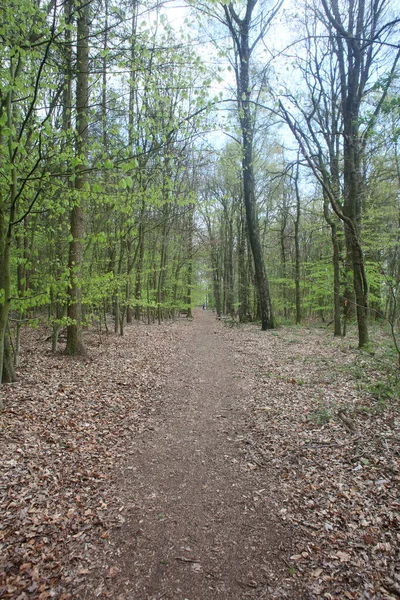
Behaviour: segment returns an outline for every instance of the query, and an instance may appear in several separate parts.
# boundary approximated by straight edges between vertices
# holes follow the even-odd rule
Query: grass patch
[[[333,417],[332,413],[329,409],[325,407],[320,407],[308,414],[308,420],[316,425],[322,426],[327,424]]]

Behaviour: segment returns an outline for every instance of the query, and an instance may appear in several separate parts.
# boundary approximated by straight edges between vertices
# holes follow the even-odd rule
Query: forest
[[[314,319],[325,322],[336,336],[345,335],[349,324],[357,327],[360,348],[370,346],[370,327],[379,322],[391,336],[395,355],[399,355],[398,326],[399,311],[400,133],[398,17],[390,2],[303,2],[297,5],[251,1],[234,3],[194,2],[184,7],[135,1],[12,0],[1,7],[0,165],[2,182],[0,204],[0,365],[3,382],[12,381],[19,354],[21,330],[43,324],[51,329],[53,351],[57,350],[60,331],[66,331],[66,354],[85,354],[82,330],[87,327],[109,330],[111,314],[116,332],[124,334],[124,324],[134,321],[161,322],[206,301],[217,313],[241,322],[260,322],[263,330]]]
[[[0,15],[0,597],[12,600],[121,600],[304,599],[395,600],[400,597],[399,547],[400,241],[400,13],[398,0],[95,0],[1,0]]]

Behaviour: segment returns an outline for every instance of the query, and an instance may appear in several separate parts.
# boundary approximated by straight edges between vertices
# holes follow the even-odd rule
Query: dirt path
[[[335,339],[325,327],[285,327],[264,333],[255,325],[227,328],[208,312],[198,311],[194,321],[150,326],[134,323],[123,337],[87,331],[85,341],[90,352],[84,359],[49,353],[47,328],[25,331],[17,383],[0,388],[5,409],[0,415],[0,597],[9,600],[226,600],[301,600],[338,599],[394,600],[400,596],[399,542],[400,408],[394,396],[384,397],[392,378],[381,379],[386,349],[377,346],[376,357],[356,349],[355,338]]]
[[[191,327],[191,334],[182,347],[174,370],[161,394],[163,398],[162,407],[154,422],[154,427],[135,439],[121,480],[127,519],[111,543],[114,565],[102,591],[106,596],[128,600],[166,599],[185,600],[257,598],[273,598],[278,586],[282,597],[288,570],[281,558],[289,552],[290,544],[289,534],[275,518],[274,483],[266,481],[266,474],[260,472],[249,462],[245,449],[244,412],[242,399],[246,392],[244,381],[239,373],[240,360],[232,351],[225,336],[216,335],[215,317],[209,312],[198,311]]]

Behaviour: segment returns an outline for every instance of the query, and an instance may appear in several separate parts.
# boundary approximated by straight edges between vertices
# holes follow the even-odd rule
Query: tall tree
[[[400,56],[400,49],[393,53],[390,41],[400,22],[397,18],[386,18],[389,4],[386,0],[375,2],[344,0],[340,3],[336,0],[321,0],[322,8],[307,4],[308,13],[306,19],[311,18],[316,24],[313,35],[318,41],[314,57],[318,56],[311,70],[312,78],[308,105],[301,110],[304,121],[290,113],[282,101],[280,105],[284,116],[301,147],[302,151],[310,166],[329,198],[332,209],[344,224],[347,252],[352,271],[358,328],[359,346],[365,346],[369,342],[368,327],[368,282],[361,238],[362,213],[365,202],[365,180],[362,167],[367,140],[371,134],[393,79]],[[329,159],[321,160],[324,153],[320,133],[328,143],[328,138],[335,140],[340,136],[342,161],[341,176],[337,177],[332,171],[329,176]],[[331,109],[322,116],[317,103],[327,98],[333,103],[331,91],[335,88],[331,80],[325,80],[323,73],[330,73],[331,78],[336,77],[339,90],[339,122],[332,118]],[[342,202],[338,201],[337,182],[342,180]],[[366,100],[371,102],[372,108],[366,109]],[[379,85],[372,85],[378,79]],[[300,107],[296,99],[294,104]],[[330,108],[337,109],[333,104]]]
[[[301,202],[299,186],[299,157],[297,157],[296,171],[294,177],[294,184],[296,203],[296,214],[294,222],[294,232],[295,254],[295,302],[296,316],[295,320],[296,324],[300,324],[301,320],[301,300],[300,283],[301,267],[300,263],[301,259],[300,254],[300,243],[299,236],[301,212]]]
[[[237,11],[232,3],[223,5],[224,15],[224,22],[230,33],[234,49],[234,66],[237,89],[237,106],[242,138],[242,159],[243,195],[246,212],[247,230],[253,256],[256,282],[259,300],[262,330],[273,329],[275,325],[269,286],[261,242],[255,193],[254,158],[254,140],[255,112],[252,108],[252,83],[250,79],[252,55],[260,39],[264,36],[269,24],[279,8],[280,2],[268,16],[261,19],[261,26],[259,25],[260,17],[254,20],[254,10],[258,0],[247,0],[242,15]],[[259,27],[259,31],[254,35],[254,26]]]
[[[53,2],[43,8],[36,3],[19,1],[15,2],[3,2],[0,14],[0,26],[2,33],[2,42],[0,50],[0,174],[3,182],[0,193],[0,381],[11,381],[14,376],[6,334],[9,314],[13,300],[13,278],[12,259],[16,232],[41,199],[47,182],[48,164],[52,160],[49,139],[54,142],[53,133],[48,126],[50,118],[54,110],[58,92],[54,83],[54,72],[49,59],[56,35],[57,23],[57,8]],[[48,93],[45,103],[43,89],[48,85]]]
[[[82,337],[82,273],[85,225],[84,221],[85,217],[83,202],[83,196],[86,180],[86,172],[88,156],[88,123],[89,101],[89,12],[90,4],[89,0],[84,0],[79,4],[77,23],[77,69],[76,92],[76,154],[77,164],[75,176],[75,192],[73,196],[70,219],[69,272],[70,281],[69,286],[68,319],[66,353],[75,355],[84,354],[85,350]]]

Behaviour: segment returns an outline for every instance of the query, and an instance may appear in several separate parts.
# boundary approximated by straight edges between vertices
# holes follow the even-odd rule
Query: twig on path
[[[321,530],[321,526],[302,520],[295,519],[294,517],[290,517],[292,518],[290,520],[299,525],[305,526],[311,528],[315,530]]]
[[[251,581],[247,582],[236,579],[236,583],[242,587],[246,588],[247,587],[253,588],[254,589],[258,587],[258,586],[257,582],[253,581]]]
[[[347,429],[352,433],[356,433],[356,426],[354,422],[347,416],[344,409],[340,409],[337,414],[338,414],[338,416],[344,424]]]
[[[175,557],[175,559],[183,562],[192,563],[199,563],[200,561],[198,559],[194,559],[183,557]]]

